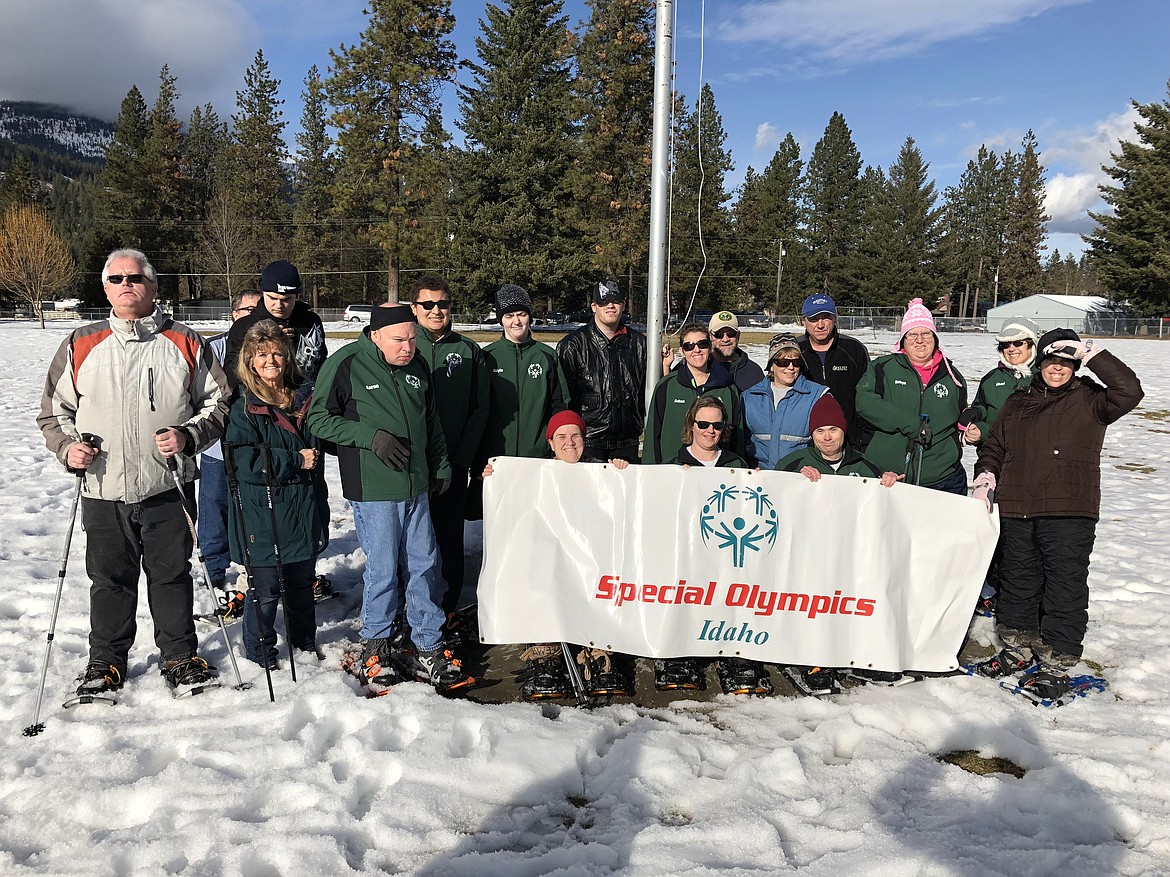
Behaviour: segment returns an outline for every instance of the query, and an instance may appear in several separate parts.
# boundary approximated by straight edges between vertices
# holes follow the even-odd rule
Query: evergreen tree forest
[[[451,0],[368,0],[366,26],[354,44],[338,46],[303,76],[300,107],[285,107],[262,50],[242,73],[234,111],[223,118],[207,103],[182,120],[175,113],[183,84],[164,66],[156,83],[134,84],[125,95],[103,163],[93,165],[0,141],[0,210],[17,201],[39,205],[51,216],[79,266],[73,294],[100,304],[99,272],[106,252],[119,245],[143,248],[162,275],[161,296],[181,300],[218,299],[255,284],[261,266],[287,257],[299,266],[310,302],[321,308],[400,299],[421,274],[443,274],[455,288],[459,313],[483,312],[503,282],[525,285],[540,310],[580,311],[598,279],[617,278],[629,292],[634,315],[646,312],[654,35],[654,0],[588,0],[588,20],[570,23],[560,0],[505,0],[485,6],[472,58],[457,57]],[[714,90],[705,84],[697,95],[674,94],[667,312],[723,307],[793,314],[806,294],[828,291],[842,307],[896,307],[917,296],[954,317],[973,317],[988,305],[1040,292],[1104,295],[1147,312],[1170,309],[1170,246],[1164,209],[1154,221],[1147,205],[1170,205],[1170,102],[1141,107],[1140,144],[1122,144],[1104,196],[1116,212],[1100,217],[1087,254],[1078,258],[1045,250],[1045,172],[1032,131],[1007,152],[981,148],[955,185],[939,191],[911,131],[890,167],[867,166],[845,118],[827,106],[824,134],[816,143],[797,143],[789,133],[764,168],[747,167],[738,190],[726,183],[734,171]],[[284,132],[293,117],[300,129],[290,150]]]

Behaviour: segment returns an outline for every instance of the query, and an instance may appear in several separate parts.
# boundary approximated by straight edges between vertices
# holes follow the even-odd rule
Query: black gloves
[[[973,423],[980,420],[984,417],[984,413],[982,409],[976,406],[968,406],[960,412],[958,423],[958,428],[963,431]]]
[[[443,478],[441,479],[432,479],[430,483],[429,492],[432,497],[439,496],[446,492],[451,483],[451,478]]]
[[[395,435],[386,430],[380,429],[375,433],[370,450],[388,467],[397,471],[404,471],[410,463],[410,442],[408,438]]]

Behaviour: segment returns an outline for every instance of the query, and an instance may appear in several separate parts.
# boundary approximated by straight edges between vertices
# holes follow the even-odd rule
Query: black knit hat
[[[525,289],[513,284],[504,284],[496,294],[495,307],[497,317],[501,319],[505,314],[520,311],[532,315],[532,299]]]
[[[405,304],[375,306],[371,312],[370,325],[371,331],[392,325],[410,322],[417,322],[410,306]]]
[[[1037,366],[1041,365],[1045,359],[1050,358],[1062,359],[1071,365],[1074,371],[1079,368],[1081,362],[1061,354],[1047,354],[1046,351],[1049,346],[1060,341],[1081,341],[1080,337],[1074,330],[1067,328],[1057,328],[1044,333],[1039,339],[1037,345],[1036,362]]]
[[[260,291],[274,292],[280,295],[299,294],[302,287],[300,275],[296,267],[289,262],[284,260],[273,261],[262,270],[259,286]]]

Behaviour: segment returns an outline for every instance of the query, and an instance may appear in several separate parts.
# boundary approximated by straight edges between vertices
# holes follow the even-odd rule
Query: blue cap
[[[811,317],[823,313],[827,313],[836,316],[837,313],[834,301],[829,295],[821,293],[808,296],[804,301],[801,308],[801,317]]]

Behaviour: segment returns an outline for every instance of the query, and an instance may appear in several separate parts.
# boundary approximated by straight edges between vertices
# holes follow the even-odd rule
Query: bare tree
[[[230,300],[233,293],[233,278],[252,275],[249,258],[252,252],[252,234],[250,226],[244,219],[228,192],[220,188],[207,205],[205,222],[199,235],[197,259],[201,267],[214,278],[211,285],[214,289],[222,283],[225,296]]]
[[[42,329],[45,324],[42,301],[71,286],[76,278],[76,266],[68,246],[58,234],[46,212],[38,207],[26,204],[14,204],[8,208],[0,222],[0,287],[9,291],[26,303],[39,315]]]

